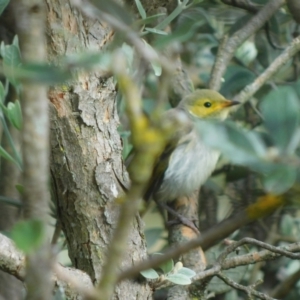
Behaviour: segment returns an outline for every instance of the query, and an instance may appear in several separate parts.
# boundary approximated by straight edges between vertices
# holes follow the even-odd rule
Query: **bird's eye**
[[[212,103],[211,105],[211,102],[206,102],[205,101],[204,106],[207,108],[211,107]]]

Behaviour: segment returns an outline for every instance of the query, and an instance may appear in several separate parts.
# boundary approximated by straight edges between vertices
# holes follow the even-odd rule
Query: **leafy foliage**
[[[11,236],[15,243],[17,247],[21,250],[26,253],[30,253],[31,252],[39,246],[43,240],[44,236],[44,230],[42,222],[38,220],[31,220],[27,221],[21,221],[16,224],[15,225],[11,232]]]

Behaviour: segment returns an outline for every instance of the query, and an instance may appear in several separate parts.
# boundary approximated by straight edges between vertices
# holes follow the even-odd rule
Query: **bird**
[[[220,154],[218,150],[212,149],[204,144],[199,133],[195,127],[197,120],[225,120],[229,114],[231,107],[240,103],[236,101],[228,100],[219,93],[215,91],[207,89],[198,89],[193,92],[182,99],[176,107],[164,112],[163,119],[172,119],[177,114],[182,114],[185,119],[184,123],[171,136],[168,140],[164,149],[156,161],[151,178],[146,188],[143,199],[147,202],[151,199],[166,208],[165,204],[183,196],[189,197],[205,183],[215,168]]]

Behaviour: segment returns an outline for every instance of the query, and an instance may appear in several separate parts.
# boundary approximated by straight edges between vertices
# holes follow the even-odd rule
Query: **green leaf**
[[[141,2],[139,1],[141,0],[135,0],[136,5],[139,12],[142,18],[142,19],[146,19],[147,15],[146,16],[146,12]]]
[[[292,236],[293,234],[295,224],[294,219],[294,218],[287,214],[285,214],[282,218],[281,220],[280,227],[281,234],[284,236]]]
[[[155,279],[159,278],[159,274],[153,269],[147,269],[149,270],[145,270],[139,273],[142,275],[142,276],[148,279]]]
[[[217,122],[197,121],[196,126],[204,142],[213,149],[217,149],[234,163],[250,167],[250,168],[258,171],[265,172],[269,164],[263,159],[266,155],[266,148],[258,133],[240,128],[232,122],[227,121],[225,122]]]
[[[250,83],[256,78],[255,74],[246,68],[242,66],[234,65],[232,65],[227,68],[224,78],[224,82],[221,89],[221,94],[226,95],[232,95],[240,90]]]
[[[193,270],[185,267],[183,267],[179,269],[177,273],[177,274],[181,274],[187,276],[185,277],[191,278],[195,276],[196,274],[197,273]]]
[[[175,274],[171,274],[167,276],[166,275],[166,279],[173,283],[180,285],[188,285],[192,283],[191,279],[188,277],[182,274],[177,273]]]
[[[162,72],[162,68],[160,64],[156,61],[152,61],[151,64],[152,67],[154,71],[154,73],[156,76],[160,76]],[[153,47],[149,44],[144,40],[143,40],[145,44],[145,47],[147,48],[151,48]]]
[[[163,272],[165,274],[169,273],[174,267],[174,262],[171,258],[170,260],[168,260],[159,266],[159,267]]]
[[[111,53],[107,52],[98,53],[92,52],[84,52],[82,53],[78,53],[66,56],[61,60],[60,65],[64,67],[66,70],[71,69],[81,68],[86,69],[91,69],[97,67],[99,67],[105,69],[109,68],[111,61],[112,56]]]
[[[21,221],[16,224],[13,228],[11,234],[13,240],[18,248],[27,254],[31,252],[39,246],[40,246],[43,240],[44,236],[44,227],[42,222],[38,220],[31,220],[27,221]]]
[[[0,0],[0,15],[1,15],[8,4],[10,0]]]
[[[4,45],[4,43],[1,43],[0,53],[3,58],[3,71],[5,75],[13,86],[18,90],[21,84],[17,81],[16,76],[16,69],[21,63],[21,58],[19,49],[18,45],[13,44],[11,45]]]
[[[161,228],[153,228],[145,230],[145,235],[147,243],[147,247],[148,249],[152,247],[160,238],[163,232],[163,229]]]
[[[16,164],[17,165],[18,165],[17,161],[1,146],[0,147],[0,156],[1,156],[7,160],[8,160]]]
[[[228,285],[218,278],[217,277],[213,277],[213,278],[210,282],[207,288],[210,291],[215,293],[216,294],[220,294],[230,290],[232,289]],[[247,265],[243,266],[240,266],[233,269],[225,270],[227,271],[222,271],[225,275],[233,280],[238,283],[242,280],[246,273],[248,269]],[[206,256],[208,263],[212,265],[215,264],[216,260],[219,256],[225,249],[224,245],[219,244],[211,248],[206,252]],[[236,257],[239,255],[243,255],[249,253],[249,248],[245,246],[243,246],[238,249],[238,252],[232,252],[226,257],[231,258]]]
[[[19,100],[18,100],[14,102],[16,103],[10,102],[8,104],[6,113],[7,117],[13,126],[19,130],[22,128],[22,123],[23,121],[21,108]]]
[[[297,172],[295,168],[289,166],[285,166],[283,165],[281,166],[276,166],[272,172],[266,175],[263,179],[263,181],[264,189],[268,192],[275,194],[281,194],[291,188],[296,180],[297,176]]]
[[[173,42],[184,42],[188,40],[193,37],[197,29],[201,26],[205,24],[206,20],[202,19],[197,22],[185,22],[172,33],[167,36],[162,36],[158,37],[154,43],[155,48],[161,49]]]
[[[14,206],[19,208],[22,207],[22,203],[20,201],[16,199],[10,198],[4,196],[0,196],[0,202],[4,203],[8,205]]]
[[[153,28],[145,27],[145,31],[150,32],[155,34],[164,35],[164,36],[168,35],[168,33],[164,31]]]
[[[146,24],[153,23],[153,21],[154,21],[158,18],[166,15],[166,13],[161,13],[157,14],[147,17],[144,19],[137,20],[134,24],[135,24],[134,28],[136,28],[141,27],[141,26]]]
[[[66,70],[58,67],[45,64],[27,64],[23,65],[16,69],[15,78],[22,80],[31,81],[49,84],[57,84],[57,83],[61,84],[72,77],[71,71],[67,69]]]
[[[15,185],[16,190],[21,194],[19,195],[23,195],[24,193],[24,186],[20,184],[16,184],[18,185]]]
[[[243,64],[248,66],[251,62],[253,62],[256,57],[258,52],[254,43],[254,42],[247,40],[236,50],[235,55]]]
[[[278,146],[282,153],[287,154],[292,154],[295,150],[298,145],[299,139],[299,126],[300,110],[300,106],[297,94],[293,88],[287,86],[283,86],[271,91],[263,100],[260,107],[265,121],[265,126],[268,130],[272,139],[276,146]],[[298,141],[295,142],[295,137]]]
[[[178,4],[176,8],[160,23],[155,27],[156,29],[163,30],[186,8],[186,6],[189,1],[190,0],[183,0],[182,2],[178,1]]]
[[[4,103],[5,98],[6,94],[5,96],[5,90],[2,82],[0,80],[0,102]]]

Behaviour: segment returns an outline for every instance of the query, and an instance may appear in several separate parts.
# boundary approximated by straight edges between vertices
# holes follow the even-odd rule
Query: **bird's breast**
[[[171,156],[167,170],[166,170],[162,184],[155,198],[162,201],[169,201],[184,196],[189,196],[205,182],[211,174],[215,167],[219,156],[219,152],[211,149],[204,145],[198,137],[193,136],[191,139],[175,148],[175,149]]]

